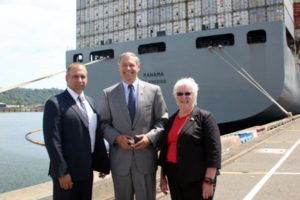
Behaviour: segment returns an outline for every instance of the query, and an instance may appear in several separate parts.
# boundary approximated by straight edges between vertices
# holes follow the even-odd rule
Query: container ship
[[[121,53],[129,51],[136,53],[141,58],[141,70],[138,75],[141,80],[160,85],[170,113],[175,112],[177,108],[172,92],[175,82],[182,77],[193,77],[199,85],[198,106],[212,112],[218,123],[223,134],[254,125],[268,122],[285,117],[289,113],[296,114],[300,113],[300,69],[297,60],[297,49],[300,36],[300,4],[291,0],[77,0],[76,50],[66,51],[66,67],[73,62],[88,63],[95,60],[105,58],[103,61],[92,64],[88,66],[89,81],[85,92],[99,102],[101,94],[103,89],[121,80],[118,70],[118,58]]]

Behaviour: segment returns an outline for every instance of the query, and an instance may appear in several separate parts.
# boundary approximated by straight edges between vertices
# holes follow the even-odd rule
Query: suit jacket
[[[157,166],[157,152],[155,147],[168,116],[167,109],[160,87],[140,80],[138,82],[138,103],[133,124],[131,121],[125,98],[124,87],[121,82],[103,90],[100,109],[102,126],[104,134],[104,138],[110,143],[110,154],[111,168],[113,172],[119,175],[125,175],[129,173],[129,171],[133,157],[134,157],[137,169],[142,173],[147,174],[154,172]],[[130,136],[134,136],[138,134],[146,134],[151,141],[153,143],[146,148],[141,150],[124,150],[116,143],[115,139],[120,134],[126,134]]]
[[[189,118],[180,132],[178,136],[177,147],[177,165],[181,175],[188,181],[198,181],[203,179],[205,175],[206,168],[210,167],[221,168],[221,148],[220,133],[216,122],[211,113],[208,112],[197,107],[195,107],[192,112]],[[167,142],[168,140],[168,135],[178,111],[173,115],[171,116],[167,123],[164,131],[161,138],[161,150],[159,158],[159,162],[162,167],[164,172],[166,172],[166,161],[168,146]]]
[[[47,149],[50,159],[50,165],[49,174],[55,179],[66,174],[70,173],[72,180],[78,181],[79,180],[83,180],[89,178],[90,174],[93,169],[106,173],[109,173],[109,163],[99,123],[96,132],[96,137],[94,153],[91,153],[91,142],[88,127],[88,123],[74,100],[66,89],[64,92],[51,98],[46,102],[44,112],[43,125],[45,145]],[[94,112],[97,113],[95,109],[95,103],[91,98],[86,96],[86,98]]]

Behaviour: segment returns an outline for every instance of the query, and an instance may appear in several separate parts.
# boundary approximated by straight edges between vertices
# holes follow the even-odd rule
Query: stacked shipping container
[[[163,35],[172,35],[196,31],[259,23],[270,21],[283,20],[285,10],[291,10],[287,6],[292,3],[291,0],[77,0],[77,26],[76,30],[77,42],[77,48],[81,48],[141,39],[155,37]]]

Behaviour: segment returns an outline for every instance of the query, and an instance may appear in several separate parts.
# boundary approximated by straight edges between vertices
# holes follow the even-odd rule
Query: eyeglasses
[[[182,95],[186,96],[190,96],[191,94],[191,92],[177,92],[177,94],[176,92],[177,96],[184,96]]]

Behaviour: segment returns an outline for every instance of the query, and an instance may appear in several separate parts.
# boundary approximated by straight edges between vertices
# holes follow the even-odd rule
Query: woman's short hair
[[[174,86],[173,91],[174,98],[176,99],[177,91],[177,89],[181,86],[188,86],[186,87],[190,88],[194,98],[193,97],[194,105],[197,105],[197,100],[198,88],[199,90],[198,85],[193,78],[189,77],[184,77],[186,78],[182,78],[177,81]]]

